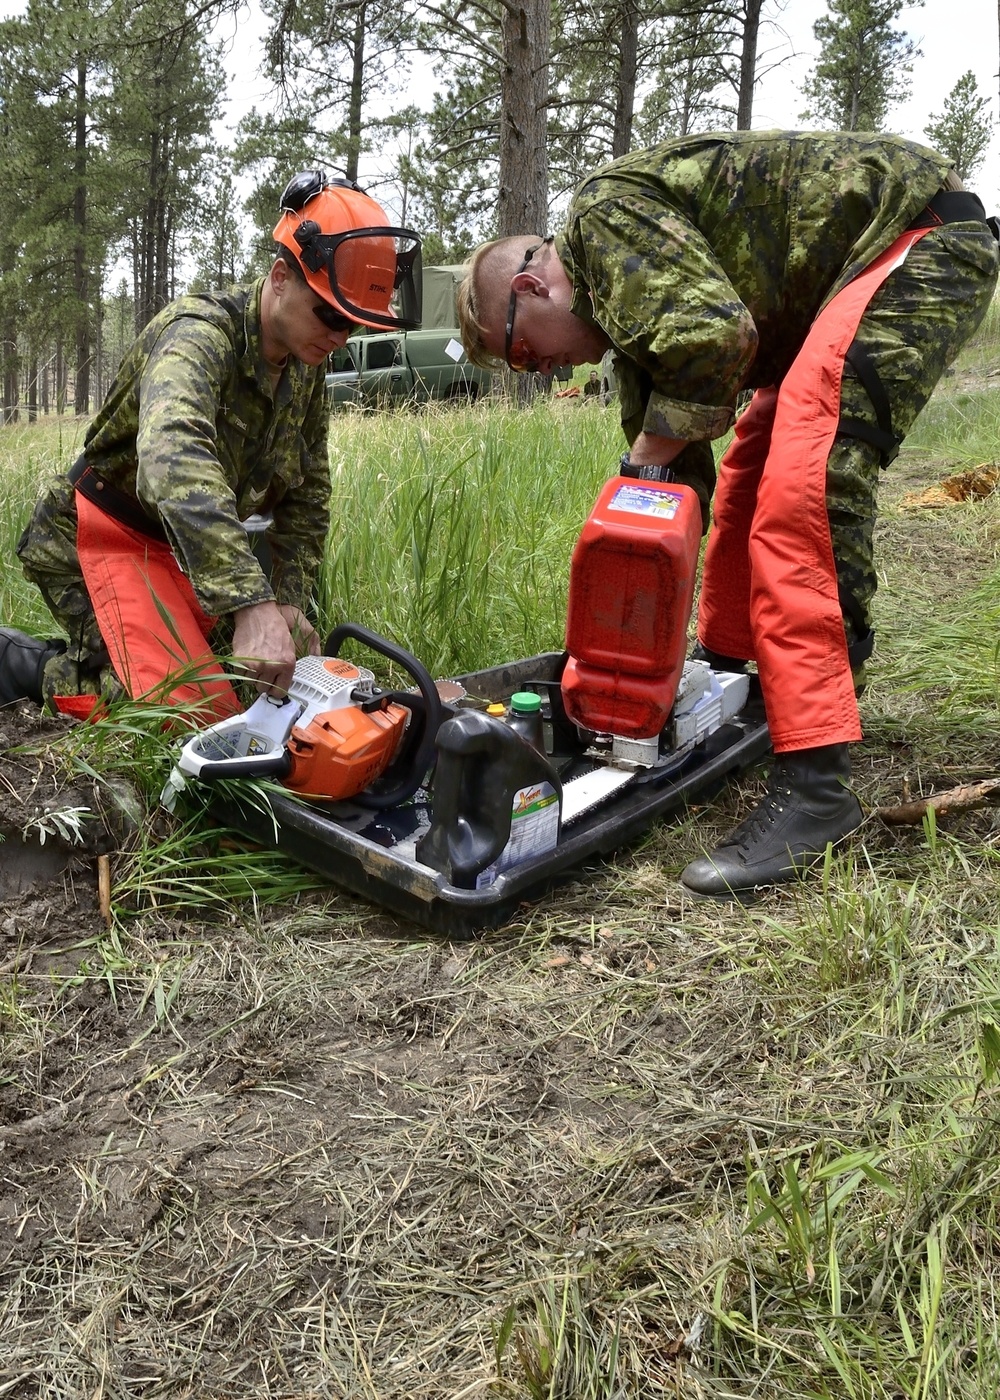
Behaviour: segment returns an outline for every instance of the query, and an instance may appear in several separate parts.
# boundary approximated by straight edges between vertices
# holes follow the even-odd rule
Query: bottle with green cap
[[[541,754],[545,754],[545,747],[541,706],[541,699],[537,693],[521,691],[514,693],[511,697],[507,720],[508,727],[519,734]]]

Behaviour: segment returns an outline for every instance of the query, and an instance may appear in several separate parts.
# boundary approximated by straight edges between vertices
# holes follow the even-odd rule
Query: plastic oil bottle
[[[437,734],[437,760],[433,782],[431,827],[416,843],[417,860],[440,871],[457,887],[475,889],[491,885],[502,873],[552,850],[558,844],[562,793],[561,781],[547,756],[502,716],[469,709],[460,711],[442,725]],[[540,701],[531,695],[539,709],[516,720],[527,719],[536,733],[541,731]]]
[[[523,691],[512,694],[506,720],[508,727],[518,733],[542,755],[546,753],[540,697],[536,693]]]

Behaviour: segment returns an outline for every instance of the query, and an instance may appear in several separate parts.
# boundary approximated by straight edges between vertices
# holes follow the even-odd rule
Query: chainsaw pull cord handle
[[[324,654],[335,658],[345,640],[353,639],[386,657],[407,672],[416,683],[423,701],[422,707],[411,704],[405,695],[397,692],[392,695],[393,700],[406,706],[415,717],[423,710],[424,729],[409,765],[409,771],[394,788],[386,792],[374,793],[362,792],[351,800],[360,806],[379,810],[397,806],[415,793],[434,760],[437,734],[444,717],[436,686],[428,671],[418,659],[398,645],[359,624],[346,622],[339,625],[327,638]]]

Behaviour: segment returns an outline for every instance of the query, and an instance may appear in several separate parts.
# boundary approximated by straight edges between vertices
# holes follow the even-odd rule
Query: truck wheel
[[[479,386],[474,382],[467,383],[457,382],[451,385],[444,397],[446,401],[454,403],[473,403],[478,396]]]

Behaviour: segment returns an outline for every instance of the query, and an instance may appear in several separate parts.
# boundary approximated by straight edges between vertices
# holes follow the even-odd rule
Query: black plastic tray
[[[733,776],[754,765],[770,750],[769,734],[758,702],[752,700],[744,712],[695,749],[681,767],[668,776],[643,778],[566,828],[555,848],[500,875],[493,884],[477,890],[460,888],[413,857],[411,840],[389,847],[361,833],[372,824],[373,816],[347,803],[325,809],[284,794],[272,797],[273,817],[222,795],[213,803],[214,814],[228,826],[244,831],[261,845],[277,848],[330,881],[440,934],[461,938],[508,923],[521,903],[537,899],[554,886],[572,876],[586,860],[608,855],[645,831],[654,821],[682,811],[692,799],[704,800]],[[560,653],[545,654],[457,678],[473,696],[506,701],[512,692],[532,680],[551,680],[563,659]]]

